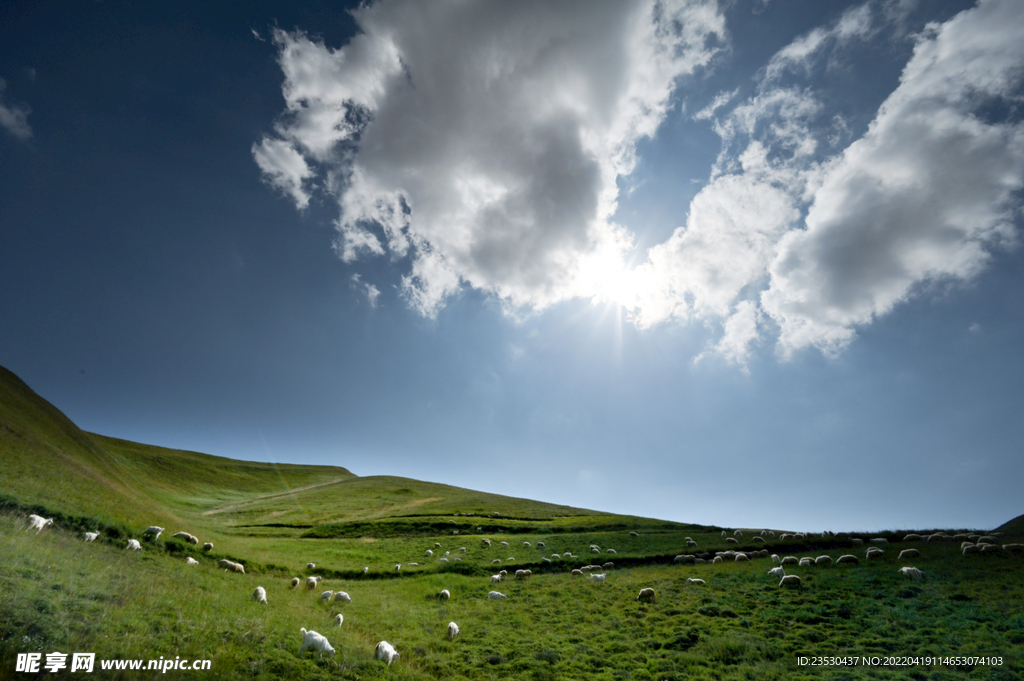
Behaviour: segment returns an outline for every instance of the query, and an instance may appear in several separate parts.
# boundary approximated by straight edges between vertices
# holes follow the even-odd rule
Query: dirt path
[[[334,480],[295,488],[282,492],[267,494],[251,497],[243,501],[236,502],[220,507],[204,511],[202,515],[211,515],[235,510],[249,504],[256,502],[290,495],[312,489],[332,485],[350,480],[353,478],[340,478]]]

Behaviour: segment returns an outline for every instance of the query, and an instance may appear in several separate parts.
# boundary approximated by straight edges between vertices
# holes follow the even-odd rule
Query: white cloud
[[[761,298],[764,309],[781,327],[779,349],[785,354],[810,345],[831,353],[845,346],[857,329],[911,297],[922,283],[943,279],[964,280],[976,275],[987,264],[990,248],[1012,242],[1016,234],[1012,222],[1018,208],[1012,194],[1024,185],[1024,126],[1018,123],[985,122],[976,113],[982,106],[1015,95],[1024,62],[1024,47],[1017,30],[1024,20],[1024,4],[988,2],[930,30],[919,42],[897,88],[883,104],[865,136],[853,144],[827,169],[807,215],[805,229],[786,234],[771,268],[771,285]]]
[[[662,244],[651,249],[642,273],[634,319],[643,327],[672,318],[722,323],[723,337],[701,355],[718,354],[743,367],[749,347],[773,328],[779,333],[777,350],[784,356],[807,346],[835,354],[855,337],[857,327],[870,323],[935,280],[966,280],[985,268],[991,249],[1013,243],[1020,202],[1013,196],[1024,184],[1024,127],[1019,122],[986,120],[983,113],[1019,101],[1024,47],[1017,30],[1024,22],[1024,4],[988,2],[941,25],[930,25],[922,35],[896,89],[881,106],[865,135],[832,158],[821,155],[848,133],[811,88],[779,83],[783,72],[810,73],[818,59],[833,59],[849,38],[870,36],[874,30],[868,5],[846,12],[832,28],[817,28],[773,56],[756,93],[713,122],[724,143],[709,184],[694,198],[687,223]],[[729,96],[716,99],[711,112],[729,102]]]
[[[32,130],[27,121],[27,117],[31,112],[31,107],[21,102],[7,102],[4,93],[6,89],[6,81],[0,77],[0,126],[17,139],[26,140],[32,136]]]
[[[594,261],[606,262],[609,249],[625,249],[632,240],[610,221],[618,198],[616,179],[634,170],[636,141],[654,133],[665,116],[677,79],[708,63],[724,38],[724,20],[712,2],[426,3],[395,0],[367,5],[352,12],[362,32],[341,49],[333,50],[299,33],[276,32],[287,107],[273,134],[252,150],[269,181],[306,206],[315,169],[322,168],[340,206],[337,252],[347,261],[372,255],[412,256],[411,272],[402,281],[407,300],[424,314],[434,315],[463,283],[495,293],[511,307],[541,308],[570,297],[595,295]]]

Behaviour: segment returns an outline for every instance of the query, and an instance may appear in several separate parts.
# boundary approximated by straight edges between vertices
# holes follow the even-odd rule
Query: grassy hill
[[[882,533],[891,543],[881,559],[867,561],[856,537],[783,536],[747,529],[730,544],[718,528],[615,515],[389,476],[357,477],[344,468],[247,462],[129,442],[82,431],[9,371],[0,371],[0,678],[34,678],[14,671],[20,654],[96,652],[97,678],[326,679],[725,679],[1024,678],[1023,555],[1012,550],[963,557],[959,540],[902,543],[904,531]],[[772,560],[756,556],[759,549],[785,556],[859,555],[859,565],[789,569],[803,578],[803,589],[789,591],[766,575]],[[967,664],[815,666],[797,664],[798,656],[993,656]],[[161,658],[210,660],[210,671],[128,671],[98,666]],[[299,657],[300,627],[321,632],[338,651],[332,658]],[[898,573],[900,550],[911,546],[922,552],[913,562],[927,577],[913,582]],[[394,644],[402,656],[391,668],[373,660],[374,645],[383,638]],[[214,544],[211,552],[169,536],[182,529]],[[1001,528],[1000,542],[1022,541],[1020,517]],[[40,533],[24,529],[29,512],[56,519]],[[598,564],[608,578],[599,585],[571,572]],[[714,555],[730,549],[748,553],[750,561],[710,562]],[[491,580],[500,569],[532,571],[528,579]],[[291,579],[323,576],[316,589],[291,588]],[[140,532],[153,523],[167,528],[160,540],[144,540]],[[352,603],[320,600],[324,590],[350,592]],[[463,633],[453,642],[443,637],[449,621],[458,621]],[[224,557],[245,565],[245,574],[218,569]],[[254,603],[249,596],[257,585],[266,588],[269,604]],[[643,586],[657,590],[655,603],[635,599]],[[143,539],[141,552],[125,550],[129,538]],[[708,562],[673,563],[683,553]],[[84,543],[83,531],[100,531],[97,541]],[[506,594],[507,600],[488,601],[492,588]],[[78,678],[64,670],[44,678]],[[451,600],[437,599],[441,588],[451,591]]]

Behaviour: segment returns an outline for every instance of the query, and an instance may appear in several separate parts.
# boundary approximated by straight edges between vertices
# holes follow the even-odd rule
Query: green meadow
[[[0,371],[0,678],[90,678],[81,672],[17,672],[18,660],[27,654],[72,653],[95,653],[95,678],[337,679],[1024,679],[1024,554],[1008,551],[961,556],[960,540],[901,542],[907,531],[965,533],[967,528],[903,528],[852,537],[887,537],[883,558],[870,560],[850,538],[808,536],[755,540],[763,527],[743,528],[737,543],[727,543],[720,528],[609,514],[394,477],[359,477],[340,467],[254,463],[133,443],[84,432],[12,374]],[[780,588],[770,558],[683,565],[672,562],[675,555],[763,549],[781,556],[857,555],[859,564],[786,568],[803,579],[800,589]],[[210,660],[208,671],[101,670],[99,661]],[[333,656],[300,655],[301,627],[324,634],[336,651]],[[999,543],[1022,542],[1024,517],[995,529]],[[571,574],[571,569],[609,563],[604,584]],[[390,667],[373,658],[379,640],[391,642],[401,655]],[[26,529],[29,513],[55,519],[40,532]],[[926,577],[916,582],[897,573],[906,563],[919,567]],[[350,593],[351,603],[320,600],[326,590]],[[244,564],[245,575],[218,568],[224,558]],[[897,560],[900,549],[914,547],[923,555],[908,562]],[[158,540],[142,538],[150,524],[166,528]],[[450,642],[445,634],[449,621],[457,621],[462,633]],[[250,598],[257,585],[267,589],[266,606]],[[198,536],[199,546],[171,536],[181,530]],[[636,600],[641,588],[654,588],[654,602]],[[303,582],[313,574],[324,578],[312,591]],[[126,550],[129,538],[141,540],[142,551]],[[86,530],[101,533],[95,542],[84,542]],[[506,580],[491,583],[499,569],[508,571]],[[515,580],[515,570],[530,570],[530,577]],[[508,598],[487,600],[492,588]]]

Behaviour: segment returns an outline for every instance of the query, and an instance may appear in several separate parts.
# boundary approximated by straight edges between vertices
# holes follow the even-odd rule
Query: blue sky
[[[359,475],[390,474],[615,512],[729,526],[817,530],[994,526],[1020,513],[1024,427],[1024,261],[1019,247],[1024,163],[1022,5],[1014,2],[813,2],[759,1],[728,3],[373,3],[361,8],[268,3],[229,7],[84,4],[56,12],[32,2],[5,4],[0,23],[0,361],[88,431],[242,459],[342,465]]]

